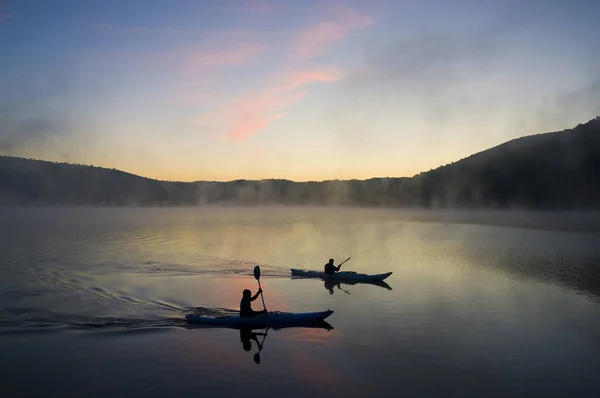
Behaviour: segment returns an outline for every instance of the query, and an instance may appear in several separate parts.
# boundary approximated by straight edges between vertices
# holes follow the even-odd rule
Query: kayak
[[[219,329],[226,328],[224,329],[253,330],[266,329],[265,325],[231,325],[209,324],[200,323],[192,321],[186,323],[185,329]],[[315,321],[315,322],[273,326],[266,326],[275,330],[280,330],[292,328],[324,329],[329,331],[335,329],[332,325],[323,320]]]
[[[365,281],[382,281],[388,277],[393,273],[389,272],[381,274],[363,274],[350,271],[345,271],[337,272],[334,274],[327,274],[324,272],[295,269],[292,268],[291,271],[293,276],[299,276],[306,277],[319,278],[331,280],[342,280]]]
[[[209,316],[190,314],[185,316],[188,322],[210,325],[233,326],[268,326],[279,327],[315,323],[324,320],[334,312],[331,310],[321,312],[297,313],[281,312],[277,311],[251,317],[242,317],[238,315],[218,316]]]

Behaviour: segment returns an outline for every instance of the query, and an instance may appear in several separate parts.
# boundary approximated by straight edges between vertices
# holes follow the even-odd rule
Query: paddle
[[[338,265],[338,271],[340,268],[342,264],[343,266],[343,264],[351,259],[351,257],[349,257],[349,258],[345,260],[341,263]]]
[[[259,285],[259,289],[262,290],[260,282],[260,268],[257,264],[254,269],[254,275]],[[266,307],[264,302],[264,298],[262,292],[261,293],[261,297],[263,305],[264,310],[266,311]]]
[[[350,292],[346,291],[347,290],[341,288],[340,284],[338,283],[337,285],[338,289],[342,290],[343,291],[348,294],[352,294]],[[341,263],[338,266],[338,270],[340,269],[343,264],[351,259],[351,257],[349,257],[349,258],[345,260]]]

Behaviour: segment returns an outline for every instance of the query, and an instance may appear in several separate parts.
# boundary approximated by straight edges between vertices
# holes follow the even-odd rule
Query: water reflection
[[[255,363],[260,365],[261,359],[260,354],[264,347],[269,330],[275,330],[275,331],[292,328],[313,329],[323,329],[330,331],[334,329],[332,325],[325,321],[321,321],[313,323],[299,326],[297,326],[266,327],[268,328],[245,326],[230,326],[208,325],[188,323],[185,327],[188,329],[238,329],[243,350],[248,352],[252,351],[253,346],[252,341],[255,342],[258,350],[253,357]]]
[[[600,238],[600,234],[594,233],[581,233],[554,231],[542,231],[532,234],[527,230],[496,230],[480,227],[472,227],[466,230],[466,236],[461,242],[461,257],[470,259],[473,264],[501,271],[520,280],[529,279],[549,284],[565,286],[596,301],[600,299],[600,273],[597,266],[600,260],[600,252],[598,242]]]
[[[264,343],[268,333],[268,329],[266,329],[264,333],[260,332],[253,332],[251,328],[240,328],[240,340],[242,344],[244,351],[252,351],[252,340],[254,340],[258,347],[258,352],[254,356],[254,360],[256,364],[260,364],[260,353],[263,349]],[[259,336],[263,336],[261,344],[258,339]]]
[[[334,288],[337,287],[337,289],[342,291],[347,294],[352,294],[349,291],[341,287],[341,285],[346,285],[367,284],[372,285],[384,288],[388,290],[393,290],[390,285],[383,281],[344,281],[324,279],[324,286],[327,291],[328,290],[330,295],[333,295],[335,291]]]
[[[376,286],[383,288],[387,290],[393,290],[391,286],[387,283],[383,281],[368,281],[350,280],[330,279],[324,278],[319,280],[324,282],[324,287],[332,296],[335,292],[335,288],[347,294],[351,294],[352,293],[341,286],[343,285],[349,285],[364,284]],[[292,276],[291,279],[298,279],[307,280],[307,278],[302,277],[298,277]]]

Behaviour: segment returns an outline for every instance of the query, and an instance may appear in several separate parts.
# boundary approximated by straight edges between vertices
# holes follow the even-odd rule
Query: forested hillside
[[[191,183],[160,181],[142,177],[113,169],[0,156],[0,204],[4,205],[119,206],[190,206],[215,204],[232,205],[326,205],[390,207],[409,207],[526,208],[600,208],[600,117],[571,129],[519,138],[453,163],[409,178],[376,178],[365,180],[302,182],[275,180],[215,182],[200,181]]]

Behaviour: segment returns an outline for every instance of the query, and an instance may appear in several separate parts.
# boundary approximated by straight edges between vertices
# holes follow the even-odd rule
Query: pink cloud
[[[109,51],[84,51],[79,54],[81,60],[96,65],[100,64],[115,67],[130,67],[138,65],[154,67],[175,72],[181,72],[185,75],[179,78],[183,80],[207,80],[205,73],[208,69],[233,66],[249,65],[263,49],[263,45],[259,43],[238,42],[229,44],[220,48],[216,45],[184,48],[171,50]]]
[[[196,125],[201,126],[216,128],[224,132],[226,138],[233,141],[242,140],[247,138],[264,128],[273,121],[285,116],[285,113],[280,113],[281,110],[290,106],[299,101],[307,95],[307,92],[292,93],[288,93],[275,89],[268,89],[261,92],[255,92],[239,98],[227,104],[219,110],[204,115]]]
[[[287,115],[281,111],[298,102],[307,96],[307,91],[294,91],[298,88],[317,82],[333,82],[342,78],[338,69],[324,69],[322,70],[311,70],[285,75],[270,88],[248,93],[225,105],[220,109],[202,116],[197,124],[199,126],[220,129],[227,139],[234,141],[243,140],[255,134],[262,129],[266,127],[272,122]]]
[[[210,32],[166,27],[128,26],[105,24],[95,24],[95,28],[110,31],[138,34],[190,35],[199,39],[198,45],[154,51],[126,52],[105,56],[103,60],[117,67],[136,69],[142,67],[159,68],[174,75],[173,84],[179,99],[187,109],[222,103],[221,107],[200,117],[196,124],[232,141],[243,140],[252,136],[273,122],[285,116],[285,109],[297,103],[307,96],[306,86],[315,83],[331,83],[343,78],[342,72],[336,67],[303,68],[303,63],[322,53],[354,31],[370,26],[373,22],[371,18],[353,9],[329,4],[319,6],[320,11],[316,13],[321,19],[310,28],[285,37],[290,40],[286,45],[291,52],[291,58],[283,54],[282,64],[275,66],[287,72],[280,74],[265,87],[251,92],[245,92],[231,101],[222,102],[226,90],[213,91],[206,88],[228,79],[229,67],[241,67],[253,64],[270,43],[275,49],[280,41],[250,41],[250,38],[261,37],[262,33],[249,31],[245,28],[233,29],[218,29]],[[264,12],[273,11],[282,4],[259,0],[252,0],[232,6],[236,8]]]
[[[90,51],[83,53],[83,58],[95,62],[102,62],[115,67],[137,65],[144,65],[183,74],[176,79],[188,81],[207,80],[207,70],[224,67],[248,65],[253,62],[266,46],[262,43],[248,40],[248,32],[237,29],[220,29],[208,31],[184,29],[169,27],[130,26],[102,23],[87,23],[86,25],[100,30],[126,33],[159,34],[190,34],[196,37],[195,44],[182,46],[175,42],[164,48],[153,50],[107,51]]]
[[[85,24],[87,26],[91,28],[109,32],[132,33],[153,33],[176,34],[202,34],[202,31],[198,30],[176,28],[170,27],[156,27],[137,25],[122,25],[107,23],[102,23],[90,22]]]
[[[298,102],[307,95],[306,91],[296,92],[297,89],[316,82],[324,83],[333,82],[342,79],[342,73],[337,67],[322,68],[303,70],[296,72],[290,72],[280,75],[278,79],[267,88],[243,95],[230,102],[223,105],[219,110],[203,115],[198,122],[198,126],[207,127],[213,130],[217,130],[228,139],[233,141],[246,139],[266,127],[272,122],[285,116],[284,109]],[[373,22],[371,18],[353,9],[343,6],[336,6],[329,4],[322,10],[333,17],[328,20],[322,20],[310,28],[297,34],[291,43],[292,57],[286,63],[286,68],[294,70],[299,68],[302,62],[313,58],[326,50],[332,45],[346,37],[352,31],[370,26]]]
[[[293,89],[297,87],[315,82],[333,82],[342,79],[342,74],[340,70],[336,68],[328,68],[330,69],[312,70],[290,74],[286,82],[279,89],[284,91]]]
[[[286,114],[263,115],[259,112],[255,112],[251,110],[250,112],[243,114],[237,118],[234,125],[228,134],[228,138],[232,140],[241,140],[251,135],[255,132],[267,126],[271,122],[284,116]]]
[[[223,66],[238,65],[249,62],[262,51],[265,46],[261,43],[247,40],[248,32],[234,29],[213,30],[209,31],[168,27],[157,27],[134,25],[118,25],[107,23],[85,23],[86,26],[109,32],[154,34],[189,34],[197,38],[196,44],[183,46],[173,43],[168,48],[157,50],[124,51],[112,52],[96,52],[97,56],[104,54],[112,58],[126,58],[129,63],[137,58],[145,62],[152,61],[161,63],[167,61],[185,68],[203,68]]]
[[[194,80],[187,80],[175,81],[173,84],[177,86],[185,87],[186,88],[207,87],[221,82],[221,79],[217,77],[213,78],[201,78]]]
[[[212,67],[240,65],[248,64],[263,50],[264,46],[260,43],[235,43],[227,47],[219,49],[214,49],[194,51],[186,50],[181,53],[179,58],[185,63],[185,67],[194,69]]]
[[[369,17],[355,10],[345,7],[340,6],[333,9],[337,16],[334,20],[328,21],[322,21],[297,35],[292,49],[293,58],[298,61],[311,59],[328,49],[332,45],[346,37],[352,31],[367,27],[373,24],[373,20]]]
[[[86,28],[108,33],[154,35],[158,35],[166,37],[171,36],[175,38],[185,37],[188,39],[194,39],[203,44],[215,43],[221,46],[226,46],[230,43],[238,41],[246,41],[248,37],[252,32],[246,28],[240,27],[226,27],[208,30],[204,29],[191,29],[168,26],[125,25],[101,22],[96,22],[82,21],[82,26]]]

